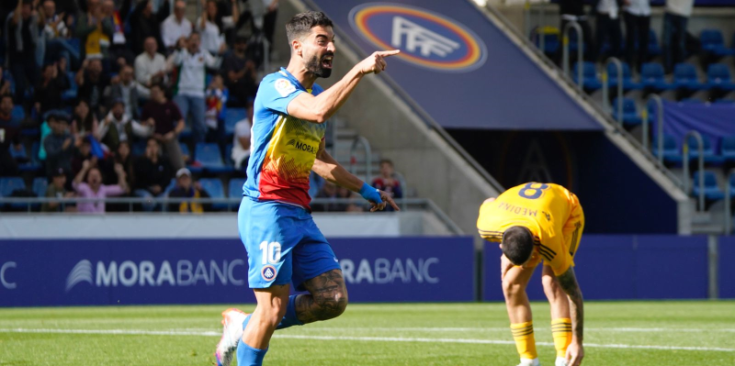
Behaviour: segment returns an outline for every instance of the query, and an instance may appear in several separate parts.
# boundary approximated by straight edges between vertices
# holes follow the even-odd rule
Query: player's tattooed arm
[[[573,335],[581,344],[583,338],[584,318],[584,313],[583,296],[577,281],[573,267],[570,267],[566,272],[559,276],[557,278],[560,285],[569,298],[570,302],[570,309],[572,321]]]
[[[340,270],[336,269],[325,273],[305,282],[304,285],[310,294],[302,295],[297,297],[295,306],[298,319],[304,324],[334,318],[343,313],[347,305],[347,295],[345,283]]]

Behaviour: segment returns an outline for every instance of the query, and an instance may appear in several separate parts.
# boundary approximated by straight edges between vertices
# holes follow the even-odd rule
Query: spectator
[[[593,60],[596,54],[592,40],[592,33],[587,14],[584,12],[584,1],[574,0],[559,0],[559,12],[561,19],[560,30],[563,31],[568,23],[575,22],[579,24],[582,29],[583,37],[583,41],[587,48],[585,52],[585,56],[588,60]],[[559,47],[556,57],[557,63],[561,62],[563,47]],[[570,30],[570,34],[575,31]]]
[[[71,165],[71,176],[72,178],[77,175],[82,168],[84,161],[90,161],[93,167],[96,167],[98,162],[98,157],[92,153],[92,143],[93,139],[90,135],[85,137],[77,140],[76,148],[73,154]]]
[[[686,45],[687,27],[688,19],[692,14],[694,0],[667,0],[663,22],[663,51],[665,72],[668,74],[672,73],[675,65],[684,61],[686,57]]]
[[[257,90],[256,79],[256,66],[255,62],[246,56],[247,48],[247,39],[244,37],[236,37],[234,51],[225,57],[222,66],[222,73],[226,81],[225,85],[230,91],[232,96],[236,96],[237,103],[232,103],[229,105],[240,107],[245,107],[250,108]]]
[[[97,139],[108,147],[112,151],[116,151],[120,142],[125,142],[130,143],[134,136],[142,138],[146,138],[153,134],[154,126],[154,121],[149,119],[142,124],[134,120],[125,113],[123,100],[118,100],[112,104],[111,110],[101,123],[98,130]]]
[[[201,35],[202,48],[212,54],[222,54],[226,48],[226,42],[224,33],[226,29],[233,28],[239,17],[239,12],[237,8],[237,1],[231,0],[232,8],[232,16],[223,16],[219,10],[217,0],[202,0],[202,6],[205,10],[196,22],[196,29]]]
[[[224,86],[222,77],[219,75],[214,75],[206,92],[206,100],[205,123],[210,131],[214,131],[217,136],[216,141],[222,141],[224,136],[224,125],[220,126],[220,122],[223,121],[224,106],[228,98],[228,91]]]
[[[75,177],[72,185],[75,191],[80,198],[95,199],[103,199],[113,196],[119,196],[124,194],[128,191],[128,187],[125,181],[126,175],[122,165],[116,164],[114,168],[118,179],[118,184],[114,185],[103,185],[101,172],[98,168],[93,166],[89,160],[85,160],[81,170]],[[105,213],[105,202],[101,200],[100,201],[78,202],[76,211],[86,213]]]
[[[114,184],[115,180],[112,179],[116,175],[114,170],[116,165],[121,165],[125,174],[125,181],[128,187],[135,187],[134,164],[134,160],[131,154],[130,146],[128,142],[120,142],[114,152],[113,156],[104,159],[100,165],[104,184]],[[129,206],[125,205],[123,206],[126,208]]]
[[[38,63],[36,61],[36,49],[38,41],[39,30],[43,25],[40,21],[38,16],[33,10],[32,0],[19,0],[15,10],[11,14],[5,24],[5,35],[8,60],[7,61],[10,71],[16,84],[15,96],[15,100],[19,102],[23,100],[24,94],[26,90],[30,90],[30,87],[36,84],[37,78]]]
[[[99,0],[87,0],[87,11],[80,14],[76,22],[76,28],[75,33],[76,37],[80,39],[82,45],[84,45],[84,57],[87,59],[92,58],[99,59],[107,57],[110,44],[114,30],[110,17],[105,17]]]
[[[262,0],[266,8],[266,12],[263,18],[263,31],[265,36],[269,43],[269,44],[273,45],[273,35],[275,31],[279,1],[280,0]]]
[[[161,38],[161,23],[167,18],[169,11],[169,4],[167,0],[161,9],[159,9],[158,13],[154,13],[151,0],[142,0],[135,8],[133,12],[130,16],[131,36],[131,42],[134,54],[139,54],[143,52],[143,45],[146,38],[153,37],[156,41],[159,49],[163,49],[163,44]]]
[[[66,186],[68,173],[64,168],[59,168],[54,171],[52,179],[46,190],[45,195],[46,198],[57,198],[55,199],[70,198],[75,194],[66,190]],[[67,210],[64,204],[57,201],[48,201],[42,205],[41,212],[62,212]]]
[[[9,73],[7,73],[3,70],[3,66],[4,65],[0,64],[0,96],[3,96],[11,93],[12,91],[12,78]]]
[[[125,25],[124,22],[128,20],[128,15],[130,14],[131,0],[123,0],[118,11],[113,0],[102,0],[102,7],[103,17],[109,20],[113,30],[111,44],[109,50],[109,57],[119,65],[126,65],[132,63],[135,56],[127,45],[124,30]]]
[[[597,0],[597,5],[595,6],[596,22],[596,43],[600,54],[594,57],[602,57],[602,46],[606,41],[609,46],[609,50],[608,55],[612,57],[618,57],[620,53],[620,49],[622,38],[622,32],[619,19],[619,7],[618,0]]]
[[[0,123],[3,123],[11,125],[18,125],[22,122],[21,119],[13,115],[14,106],[13,99],[12,95],[8,94],[0,94]]]
[[[173,172],[169,163],[160,157],[160,147],[158,142],[153,138],[149,138],[146,146],[145,155],[137,160],[134,167],[135,176],[137,177],[135,183],[135,195],[143,198],[164,197],[166,188],[170,183],[173,176]],[[157,205],[149,203],[144,203],[142,208],[146,211],[153,211]]]
[[[183,158],[177,137],[185,127],[183,118],[177,106],[166,98],[161,86],[155,83],[151,88],[151,101],[144,107],[141,118],[144,123],[154,123],[154,132],[153,137],[162,145],[171,165],[175,169],[181,169],[184,165]]]
[[[58,65],[54,63],[43,66],[42,79],[36,87],[34,92],[35,108],[41,117],[47,112],[53,110],[58,110],[62,108],[62,92],[70,87],[68,79],[64,74],[60,73]]]
[[[173,100],[179,108],[184,119],[191,112],[193,135],[194,143],[203,142],[206,136],[205,113],[205,67],[218,68],[221,61],[204,50],[200,50],[200,35],[194,31],[186,42],[180,42],[180,49],[173,54],[171,63],[180,68],[176,86],[177,94]]]
[[[74,139],[67,130],[67,121],[62,118],[58,118],[55,114],[48,115],[47,121],[52,131],[50,135],[46,136],[43,143],[46,154],[46,172],[47,177],[51,177],[55,171],[61,168],[70,171],[71,158],[74,151]]]
[[[394,166],[391,160],[383,159],[380,163],[380,177],[375,178],[372,183],[372,186],[377,189],[384,191],[394,199],[398,199],[403,198],[402,188],[399,181],[395,177]],[[385,211],[394,211],[393,207],[386,207]]]
[[[75,138],[79,139],[86,136],[91,136],[93,137],[97,135],[99,126],[97,118],[91,112],[88,104],[84,99],[80,99],[74,110],[74,113],[72,117],[71,131]]]
[[[173,52],[178,43],[181,38],[188,38],[192,31],[192,25],[190,21],[185,18],[186,4],[183,0],[178,0],[174,5],[173,14],[164,20],[161,26],[161,34],[163,43],[169,53]]]
[[[318,199],[323,199],[334,200],[338,198],[338,188],[336,184],[330,181],[326,181],[319,192],[316,197]],[[312,207],[313,211],[324,212],[339,212],[346,211],[347,207],[347,204],[334,202],[330,202],[325,204],[320,203],[318,204],[313,204]]]
[[[54,0],[44,0],[43,5],[43,11],[40,13],[43,18],[45,25],[43,29],[43,36],[45,44],[44,62],[53,62],[63,57],[75,67],[78,67],[80,60],[79,52],[70,45],[67,40],[71,34],[65,22],[65,12],[57,13],[57,7]]]
[[[12,119],[12,97],[9,95],[2,95],[0,98],[0,176],[13,176],[17,175],[18,171],[17,163],[10,152],[11,145],[17,142],[17,137],[20,131],[19,123]]]
[[[251,133],[251,128],[250,121],[246,118],[236,123],[234,130],[233,147],[231,157],[234,163],[236,169],[240,169],[245,170],[247,167],[250,154],[250,147],[251,143],[250,139]]]
[[[122,67],[119,75],[111,79],[111,84],[109,88],[106,92],[110,104],[115,101],[119,100],[123,101],[125,114],[133,118],[138,118],[139,100],[137,83],[134,79],[134,71],[132,67],[126,65]]]
[[[641,71],[642,64],[647,61],[647,54],[649,41],[651,10],[649,0],[628,0],[626,3],[624,17],[626,32],[626,61],[634,70]],[[639,45],[636,59],[636,43]]]
[[[149,37],[145,39],[144,47],[145,51],[138,56],[135,61],[135,73],[138,84],[139,97],[144,98],[150,98],[150,91],[149,89],[152,84],[161,83],[165,81],[167,66],[165,57],[157,52],[157,43],[154,37]]]
[[[86,100],[90,109],[95,116],[99,116],[104,115],[105,109],[102,103],[103,94],[105,90],[110,84],[110,79],[108,73],[103,73],[102,62],[98,59],[86,59],[83,63],[76,76],[76,81],[79,86],[78,93],[78,98]]]
[[[194,199],[205,198],[210,198],[209,194],[204,190],[202,188],[198,181],[192,184],[191,172],[185,168],[180,168],[176,174],[176,186],[169,194],[169,198],[190,198]],[[169,212],[194,213],[201,213],[206,211],[210,211],[211,204],[205,204],[193,202],[183,202],[179,203],[173,203],[169,205]]]

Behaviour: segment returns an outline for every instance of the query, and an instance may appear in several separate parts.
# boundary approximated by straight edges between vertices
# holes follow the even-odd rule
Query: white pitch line
[[[509,331],[511,327],[419,327],[350,327],[349,330],[385,331],[435,331],[458,332],[472,332],[495,331]],[[585,328],[585,331],[604,332],[667,332],[671,333],[684,332],[735,332],[735,329],[730,329],[726,328],[720,329],[706,329],[684,328]],[[343,328],[329,327],[312,327],[308,330],[318,330],[322,331],[333,330],[338,330]],[[540,328],[534,327],[534,331],[550,331],[550,328]]]
[[[404,342],[437,343],[485,344],[495,344],[512,345],[516,342],[503,340],[469,339],[439,338],[369,337],[338,336],[299,335],[284,334],[277,334],[273,336],[278,339],[295,339],[316,340],[386,342]],[[183,331],[156,331],[116,329],[108,330],[62,329],[34,329],[16,328],[14,329],[0,329],[0,333],[46,333],[69,334],[93,334],[116,335],[193,336],[203,336],[220,337],[222,333],[211,331],[203,332]],[[606,344],[585,343],[585,347],[596,348],[635,349],[664,350],[701,351],[735,352],[735,348],[703,347],[645,345]],[[555,346],[550,342],[537,342],[537,345],[546,346]]]

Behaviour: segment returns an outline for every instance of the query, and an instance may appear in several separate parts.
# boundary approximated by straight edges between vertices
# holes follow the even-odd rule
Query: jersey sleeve
[[[263,82],[267,85],[261,85],[258,92],[262,93],[262,102],[264,107],[287,115],[287,108],[289,103],[297,96],[304,92],[303,90],[299,89],[288,79],[284,77],[275,77]]]
[[[494,242],[501,242],[503,233],[496,220],[495,217],[497,213],[494,211],[493,201],[486,201],[481,205],[477,223],[478,232],[483,239]]]

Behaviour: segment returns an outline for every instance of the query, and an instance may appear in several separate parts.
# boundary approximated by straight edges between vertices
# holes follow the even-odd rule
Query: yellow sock
[[[557,357],[565,357],[567,348],[572,340],[571,323],[571,319],[567,318],[560,318],[552,320],[551,326],[553,339],[557,353]]]
[[[521,358],[530,359],[537,359],[537,354],[532,321],[523,323],[511,324],[511,329],[514,340],[516,344],[517,350]]]

